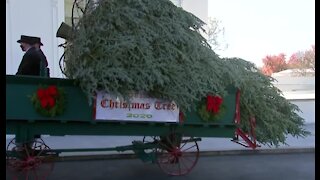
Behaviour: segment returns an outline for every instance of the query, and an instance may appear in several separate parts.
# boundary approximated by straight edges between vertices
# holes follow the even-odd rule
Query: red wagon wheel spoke
[[[173,133],[163,138],[162,138],[161,142],[157,151],[157,160],[158,164],[162,170],[166,173],[170,175],[178,176],[180,175],[184,175],[190,172],[193,168],[197,162],[199,155],[199,148],[197,142],[191,137],[184,137],[180,134],[176,133]]]
[[[169,152],[172,148],[165,144],[161,142],[159,144],[161,148],[167,149]]]
[[[25,153],[26,153],[28,159],[31,155],[32,157],[33,156],[33,152],[30,156],[30,154],[29,150],[31,150],[31,148],[29,149],[27,145],[27,143],[23,145]]]
[[[51,149],[41,140],[35,140],[31,142],[23,143],[23,145],[17,145],[14,139],[10,141],[7,147],[7,151],[9,151],[16,154],[16,156],[7,157],[7,161],[8,167],[14,172],[11,174],[14,174],[16,179],[40,179],[38,180],[46,179],[53,169],[54,164],[50,159],[52,155],[45,153]]]
[[[181,147],[181,150],[187,143],[186,141]]]
[[[181,152],[185,152],[190,149],[194,147],[196,147],[196,145],[194,145],[190,147],[183,151]],[[181,147],[181,149],[182,149],[182,148]]]

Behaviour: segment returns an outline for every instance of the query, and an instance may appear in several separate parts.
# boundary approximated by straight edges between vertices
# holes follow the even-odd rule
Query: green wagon
[[[241,137],[247,147],[256,148],[257,146],[254,135],[254,131],[245,133],[237,126],[240,122],[240,112],[239,105],[240,91],[231,87],[228,90],[228,95],[223,98],[224,113],[218,119],[211,121],[201,118],[198,111],[192,111],[179,117],[177,122],[110,120],[99,120],[95,119],[96,108],[94,103],[89,104],[86,96],[76,84],[74,80],[55,78],[35,77],[6,75],[6,134],[12,134],[16,137],[8,144],[6,153],[8,166],[18,171],[28,172],[49,164],[53,164],[53,160],[62,152],[79,151],[106,151],[111,150],[124,151],[131,150],[140,158],[144,161],[151,161],[158,164],[161,169],[166,173],[172,175],[184,175],[190,172],[197,162],[199,155],[199,147],[197,142],[201,140],[201,137],[220,137],[229,138],[240,144],[239,137]],[[133,141],[131,145],[112,148],[78,149],[52,149],[46,145],[38,135],[53,135],[54,136],[75,135],[98,135],[105,136],[109,135],[130,136],[142,136],[141,141]],[[29,97],[36,92],[39,86],[54,86],[63,88],[65,95],[65,105],[63,114],[49,117],[42,115],[36,111]],[[252,119],[252,130],[254,130],[254,117]]]

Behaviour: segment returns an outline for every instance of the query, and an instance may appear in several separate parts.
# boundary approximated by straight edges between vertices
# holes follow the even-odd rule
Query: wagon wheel
[[[166,173],[170,175],[178,176],[180,175],[184,175],[190,172],[196,164],[198,160],[199,154],[199,148],[197,143],[192,137],[184,136],[178,133],[172,133],[169,135],[161,138],[159,143],[159,147],[157,150],[157,162],[160,168]]]
[[[71,16],[71,20],[72,28],[75,29],[76,29],[77,24],[79,20],[83,15],[85,12],[86,0],[74,0],[72,7]]]
[[[77,24],[78,26],[79,21],[82,17],[88,13],[90,13],[94,11],[99,4],[99,2],[95,0],[74,0],[73,2],[71,14],[71,21],[72,27],[73,29],[77,29]]]
[[[40,139],[35,140],[27,143],[17,144],[14,137],[9,143],[7,147],[7,152],[11,152],[11,154],[6,153],[7,164],[8,168],[12,171],[15,176],[15,179],[45,179],[50,174],[53,169],[53,156],[45,151],[50,151],[50,148]]]

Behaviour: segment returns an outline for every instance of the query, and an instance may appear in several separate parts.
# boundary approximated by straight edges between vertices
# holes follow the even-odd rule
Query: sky
[[[285,53],[288,59],[293,53],[310,49],[315,43],[315,0],[208,0],[208,10],[209,17],[217,18],[222,23],[219,25],[225,29],[223,40],[229,46],[224,50],[215,52],[222,57],[238,57],[254,63],[260,68],[263,64],[262,59],[268,55],[277,55],[280,53]]]

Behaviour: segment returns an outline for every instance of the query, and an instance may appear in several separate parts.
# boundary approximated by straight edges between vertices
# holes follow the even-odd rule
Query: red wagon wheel
[[[53,165],[52,157],[54,157],[46,152],[51,149],[40,139],[35,140],[31,142],[19,144],[16,143],[14,137],[7,146],[7,151],[11,152],[11,154],[6,154],[7,165],[13,173],[15,177],[12,179],[35,179],[40,180],[45,179],[52,172],[54,163]]]
[[[157,150],[157,162],[160,168],[167,174],[177,176],[184,175],[190,172],[196,164],[198,160],[199,154],[199,148],[197,142],[191,137],[180,135],[182,134],[173,133],[165,137],[161,137],[159,144],[159,148]]]

